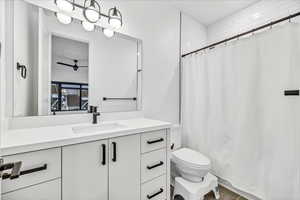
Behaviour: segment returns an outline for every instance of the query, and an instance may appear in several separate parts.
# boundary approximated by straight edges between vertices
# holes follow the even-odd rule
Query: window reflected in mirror
[[[79,111],[87,111],[88,107],[88,43],[78,41],[52,35],[52,56],[51,79],[51,110],[52,114],[56,114],[59,112],[66,112],[70,111],[74,112]]]
[[[52,81],[51,106],[51,112],[54,113],[61,111],[87,111],[88,109],[88,84],[76,83],[68,83]]]

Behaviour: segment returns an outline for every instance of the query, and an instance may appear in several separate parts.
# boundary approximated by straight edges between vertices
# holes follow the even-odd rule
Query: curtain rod
[[[223,40],[209,45],[202,48],[182,55],[182,57],[186,57],[187,56],[198,52],[203,50],[212,48],[223,43],[225,43],[234,39],[239,38],[241,37],[257,31],[274,25],[284,21],[289,20],[296,17],[300,15],[300,12],[298,12],[294,14],[288,16],[269,23],[258,27],[248,31],[242,33],[229,38]]]

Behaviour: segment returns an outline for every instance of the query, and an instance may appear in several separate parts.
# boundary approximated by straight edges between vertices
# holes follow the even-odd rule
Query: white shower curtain
[[[274,28],[246,39],[241,39],[226,45],[219,46],[214,49],[189,56],[183,59],[183,126],[184,132],[183,141],[184,145],[199,151],[208,156],[212,160],[213,173],[231,183],[234,187],[266,200],[300,200],[300,96],[284,96],[284,89],[300,89],[300,25],[290,23],[290,24]]]

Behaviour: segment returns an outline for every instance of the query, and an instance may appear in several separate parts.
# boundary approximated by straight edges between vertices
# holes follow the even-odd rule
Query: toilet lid
[[[179,162],[183,162],[191,166],[196,166],[194,167],[201,166],[209,166],[210,164],[210,160],[206,157],[200,153],[190,149],[186,148],[183,148],[173,152],[172,155],[173,159],[177,160]]]

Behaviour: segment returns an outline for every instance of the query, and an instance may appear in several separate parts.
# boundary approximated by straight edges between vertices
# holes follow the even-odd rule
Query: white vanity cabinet
[[[61,198],[61,188],[60,179],[57,179],[52,181],[36,185],[22,189],[7,193],[2,195],[2,200],[60,200]]]
[[[116,138],[109,140],[110,146],[109,174],[109,200],[119,200],[123,199],[138,200],[140,199],[140,153],[140,135],[131,135],[133,136],[128,136]]]
[[[154,132],[143,133],[141,136],[141,144],[142,148],[141,161],[141,196],[140,200],[156,200],[169,199],[170,193],[169,180],[170,182],[170,161],[168,147],[169,149],[169,142],[166,130],[152,131]]]
[[[109,195],[109,200],[119,200],[121,199],[140,200],[140,135],[133,135],[131,136],[118,137],[112,139],[69,146],[62,148],[62,192],[63,200],[80,200],[84,199],[95,200],[107,200]]]
[[[9,179],[10,170],[5,171],[2,177],[2,200],[61,200],[61,148],[54,148],[52,149],[32,152],[26,153],[7,156],[3,157],[5,163],[9,163],[21,161],[22,163],[21,172],[19,177],[15,179]]]
[[[5,163],[22,161],[21,173],[19,177],[15,179],[10,179],[11,170],[6,170],[2,178],[2,200],[124,200],[170,200],[169,186],[170,184],[170,129],[158,127],[160,128],[152,128],[137,130],[127,130],[123,132],[117,132],[113,135],[95,135],[92,139],[87,137],[70,142],[60,141],[59,145],[41,148],[40,143],[37,150],[32,150],[32,146],[29,151],[16,151],[10,154],[6,152],[4,159]]]
[[[81,200],[85,199],[92,200],[104,200],[108,199],[108,140],[103,140],[101,141],[79,144],[68,146],[62,148],[62,178],[63,176],[62,185],[62,196],[64,200]]]

